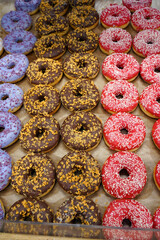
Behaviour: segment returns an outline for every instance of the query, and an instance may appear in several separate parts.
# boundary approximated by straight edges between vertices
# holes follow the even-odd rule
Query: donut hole
[[[124,96],[120,93],[118,93],[114,96],[118,99],[122,99],[123,97]]]
[[[16,38],[16,43],[22,43],[23,41],[23,39],[19,38],[17,40]]]
[[[37,130],[36,128],[35,137],[40,138],[42,137],[45,131],[46,130],[42,128],[38,128]]]
[[[154,72],[159,73],[160,73],[160,67],[156,67],[154,70]]]
[[[20,215],[20,219],[22,219],[24,221],[32,221],[32,218],[30,214],[29,213],[25,213],[25,215],[23,214]]]
[[[42,65],[42,66],[39,67],[39,71],[40,71],[44,74],[46,71],[46,67]]]
[[[48,1],[48,2],[50,6],[54,7],[56,5],[55,1],[51,0]]]
[[[5,128],[5,127],[0,125],[0,132],[3,132]]]
[[[78,214],[69,222],[72,224],[82,224],[83,222],[80,216]]]
[[[156,99],[157,102],[160,103],[160,97],[159,95]]]
[[[152,39],[148,39],[146,43],[149,44],[153,44],[154,42],[154,40]]]
[[[122,178],[128,178],[129,176],[129,172],[127,171],[128,170],[124,168],[119,171],[119,176]]]
[[[15,17],[11,19],[13,23],[14,22],[15,23],[20,21],[20,19],[21,18]]]
[[[30,2],[32,0],[24,0],[24,2]]]
[[[79,68],[83,68],[86,67],[87,64],[86,63],[84,60],[79,60],[77,64],[77,65]]]
[[[86,41],[86,37],[84,36],[80,36],[78,39],[78,41],[82,42]]]
[[[15,67],[15,63],[13,62],[9,63],[9,65],[7,67],[7,69],[13,69]]]
[[[46,44],[46,48],[48,48],[52,47],[52,45],[51,41],[47,43]]]
[[[9,98],[10,97],[6,94],[2,96],[1,99],[1,100],[5,100]]]
[[[74,95],[79,98],[80,97],[82,97],[81,88],[77,88],[74,92]]]
[[[77,131],[81,133],[87,130],[87,127],[85,125],[81,124],[82,125],[78,126]]]
[[[116,36],[115,35],[112,39],[113,42],[118,42],[120,39],[120,37]]]
[[[119,69],[124,69],[124,64],[119,62],[116,64],[116,67]]]
[[[47,22],[46,20],[46,25],[51,26],[53,26],[53,23],[52,22],[48,20]]]
[[[38,96],[39,103],[40,102],[45,101],[45,96],[43,95],[42,95]]]
[[[36,176],[36,172],[34,168],[32,168],[29,170],[29,174],[27,174],[31,177],[35,177]]]
[[[128,130],[125,128],[121,128],[123,129],[120,129],[121,134],[127,135],[128,134]]]
[[[127,218],[123,219],[122,223],[123,227],[131,227],[132,225],[131,221]]]
[[[147,15],[143,17],[147,20],[153,19],[152,18],[152,17],[148,15]]]
[[[118,16],[119,18],[119,14],[118,13],[114,13],[113,15],[112,13],[112,16],[117,18]]]
[[[83,174],[83,166],[79,165],[75,165],[72,171],[73,171],[73,172],[75,176],[79,176]]]

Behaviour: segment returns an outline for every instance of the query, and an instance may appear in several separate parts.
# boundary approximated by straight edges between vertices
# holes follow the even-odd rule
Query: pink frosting
[[[155,83],[160,83],[160,55],[158,54],[154,54],[156,55],[152,55],[145,58],[142,62],[140,66],[140,74],[144,81],[145,81],[150,84]]]
[[[106,51],[112,53],[114,52],[119,53],[124,53],[129,51],[131,47],[132,43],[132,38],[130,34],[130,33],[123,29],[119,28],[110,28],[103,31],[102,32],[99,37],[99,43],[101,47],[102,48]]]
[[[153,217],[153,227],[157,229],[160,229],[160,208],[157,208],[157,209],[154,214]],[[159,178],[160,176],[160,169],[159,170]],[[160,165],[160,162],[157,164]],[[158,167],[160,168],[160,166]]]
[[[105,110],[113,113],[122,112],[131,112],[136,108],[138,104],[138,100],[139,96],[138,91],[134,85],[124,80],[113,80],[105,85],[103,88],[101,96],[101,103]],[[117,97],[121,96],[121,98],[119,98]]]
[[[114,4],[116,5],[112,5],[103,10],[100,17],[100,21],[106,25],[110,27],[121,27],[121,26],[129,23],[131,16],[130,12],[125,6]]]
[[[138,61],[131,55],[123,53],[113,53],[105,58],[102,64],[102,73],[106,78],[110,78],[112,80],[120,80],[118,79],[125,80],[129,80],[136,77],[138,75],[140,66],[139,65]]]
[[[158,119],[154,124],[152,128],[152,136],[153,140],[158,148],[160,149],[160,119]]]
[[[150,7],[152,3],[152,0],[137,0],[139,1],[135,0],[122,0],[123,5],[127,7],[129,10],[133,12],[139,9],[146,7]]]
[[[154,8],[148,7],[147,7],[135,11],[132,16],[131,21],[132,25],[134,26],[137,31],[148,29],[156,29],[160,28],[160,10]]]
[[[147,178],[147,174],[145,166],[141,158],[135,154],[130,152],[126,152],[122,151],[123,152],[119,152],[115,153],[108,158],[105,162],[102,168],[102,183],[104,188],[106,192],[113,196],[117,198],[133,198],[137,196],[143,189],[146,183]],[[127,175],[128,174],[126,178],[121,177],[120,172],[121,171],[125,170]]]
[[[119,112],[119,113],[111,115],[107,120],[104,125],[103,131],[103,135],[110,148],[110,149],[120,151],[133,150],[131,151],[135,150],[140,147],[144,140],[146,133],[146,129],[144,124],[142,120],[138,117],[132,114],[128,113],[123,113]],[[127,134],[122,133],[124,129]]]
[[[156,118],[160,118],[160,103],[158,101],[160,97],[160,83],[156,83],[151,85],[150,85],[144,89],[140,95],[139,101],[142,107],[148,112]]]
[[[142,55],[144,57],[146,57],[153,54],[160,54],[160,32],[157,30],[152,29],[148,29],[140,32],[133,38],[133,51],[135,48],[135,51]]]

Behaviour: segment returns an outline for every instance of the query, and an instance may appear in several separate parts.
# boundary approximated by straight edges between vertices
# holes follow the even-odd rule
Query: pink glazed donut
[[[160,119],[158,119],[154,124],[152,128],[152,138],[154,143],[159,150],[160,148]]]
[[[156,83],[151,85],[150,85],[144,89],[140,95],[139,100],[139,105],[141,109],[144,113],[150,117],[155,118],[160,118],[160,102],[159,104],[160,98],[160,83]]]
[[[157,186],[158,190],[160,190],[160,160],[156,165],[154,169],[153,176],[156,186]],[[160,224],[160,219],[159,222]]]
[[[103,53],[108,54],[108,55],[114,53],[114,52],[119,53],[128,53],[131,48],[132,42],[132,38],[130,34],[130,33],[123,29],[119,28],[112,28],[112,27],[110,28],[102,31],[102,32],[99,37],[99,46]]]
[[[140,194],[144,187],[146,183],[147,178],[147,174],[145,166],[141,158],[137,155],[133,153],[125,151],[121,151],[113,154],[106,160],[102,168],[102,181],[103,187],[106,192],[112,196],[116,198],[134,198],[139,194]]]
[[[8,33],[12,31],[12,30],[19,29],[29,30],[32,24],[32,19],[29,14],[25,13],[27,12],[19,11],[10,11],[3,16],[1,20],[1,25],[4,30],[4,31]]]
[[[8,83],[3,83],[5,84],[0,84],[0,111],[7,111],[12,112],[12,113],[17,111],[22,105],[23,101],[23,90],[18,86],[14,84]]]
[[[1,191],[7,187],[9,183],[10,178],[12,171],[12,167],[11,158],[9,154],[5,151],[1,149],[0,150],[0,191]]]
[[[131,15],[130,11],[124,6],[115,4],[111,5],[102,11],[100,18],[100,21],[102,25],[106,28],[111,27],[115,27],[126,28],[128,25],[130,21]]]
[[[111,115],[104,124],[103,131],[104,140],[107,146],[111,149],[117,151],[134,151],[138,149],[142,144],[144,140],[146,133],[146,129],[144,124],[142,120],[138,117],[132,114],[128,113],[123,113],[119,112],[119,113]]]
[[[12,32],[7,35],[6,36],[3,41],[5,51],[8,53],[22,53],[26,55],[30,53],[32,50],[37,39],[34,35],[34,34],[25,30],[13,30]]]
[[[157,208],[153,216],[153,228],[158,229],[160,229],[160,207],[158,208]],[[159,235],[160,237],[160,232]]]
[[[152,3],[152,0],[138,0],[132,1],[134,0],[122,0],[123,5],[127,7],[131,12],[133,12],[139,9],[141,9],[145,7],[150,7]]]
[[[139,69],[140,67],[138,62],[132,55],[124,53],[113,53],[105,58],[102,64],[102,73],[104,76],[108,81],[117,80],[121,79],[122,80],[132,81],[136,78],[139,73]]]
[[[134,30],[139,31],[147,29],[160,29],[160,10],[154,8],[148,7],[147,7],[135,11],[132,16],[131,20],[131,24]]]
[[[9,54],[0,59],[0,81],[3,82],[15,83],[19,81],[24,77],[29,64],[29,61],[27,57],[23,54]]]
[[[21,128],[21,123],[18,117],[13,114],[9,112],[0,112],[0,148],[5,148],[13,144],[18,138]]]
[[[152,29],[148,29],[140,32],[133,38],[133,42],[132,47],[133,51],[138,55],[142,57],[146,57],[153,54],[160,54],[160,32],[158,30]]]
[[[144,81],[145,81],[150,84],[156,83],[160,83],[160,55],[158,54],[153,54],[153,55],[146,57],[142,62],[140,66],[140,74]]]
[[[102,90],[101,97],[101,103],[104,109],[110,113],[113,114],[113,113],[122,112],[130,112],[134,111],[138,104],[138,102],[139,96],[138,91],[134,85],[124,80],[113,80],[105,85]]]

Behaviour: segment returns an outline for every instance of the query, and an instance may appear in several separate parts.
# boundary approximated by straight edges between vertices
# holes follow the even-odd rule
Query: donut
[[[135,12],[136,10],[141,9],[146,7],[150,7],[152,3],[152,0],[135,0],[137,1],[129,0],[122,0],[122,4],[128,8],[131,12]]]
[[[111,115],[106,121],[104,124],[103,132],[104,140],[106,144],[111,150],[120,151],[134,151],[138,149],[142,144],[144,140],[146,134],[146,130],[145,126],[143,122],[139,117],[129,113],[125,113],[119,112],[119,113]]]
[[[1,37],[0,39],[0,57],[2,55],[3,51],[3,41]]]
[[[98,58],[91,53],[82,53],[84,52],[76,53],[76,52],[66,57],[63,62],[63,70],[66,77],[70,79],[75,79],[75,80],[79,78],[92,79],[93,79],[98,75],[100,68],[100,64]]]
[[[83,28],[77,28],[69,33],[66,38],[66,44],[68,48],[69,52],[73,53],[74,52],[84,52],[91,53],[95,51],[98,46],[98,34],[90,30]]]
[[[41,3],[41,0],[15,0],[15,7],[17,11],[23,11],[29,13],[31,15],[35,14],[38,11],[40,3]]]
[[[51,15],[45,15],[43,14],[39,17],[38,17],[35,23],[35,30],[37,31],[40,36],[47,35],[51,34],[52,33],[56,34],[60,36],[62,36],[66,34],[68,32],[69,28],[69,24],[65,17],[63,16],[55,15],[57,14]]]
[[[117,199],[109,203],[106,209],[102,220],[102,226],[121,227],[140,228],[152,228],[153,226],[153,222],[151,214],[149,210],[139,202],[135,200],[127,199]],[[121,230],[115,229],[115,231],[108,231],[108,229],[107,229],[103,231],[107,240],[109,236],[111,238],[109,239],[114,239],[111,237],[118,237],[117,239],[121,236],[122,239],[138,239],[136,240],[145,239],[152,239],[148,237],[151,235],[152,237],[152,231],[151,234],[146,232],[145,231],[141,233],[141,230],[140,232],[128,231],[122,231],[121,233]],[[144,236],[148,238],[143,238]],[[113,234],[116,233],[116,235]],[[112,235],[107,235],[110,234]]]
[[[126,53],[130,51],[132,43],[132,38],[130,34],[130,33],[123,29],[119,28],[112,28],[113,27],[103,30],[99,37],[99,46],[102,52],[108,55],[112,54],[113,53]]]
[[[14,30],[5,37],[3,41],[5,51],[8,53],[21,53],[26,55],[30,53],[32,50],[37,39],[36,38],[32,33],[25,30],[20,29],[18,30]]]
[[[139,100],[139,105],[141,109],[144,113],[150,117],[155,118],[160,118],[160,106],[159,102],[160,90],[160,83],[156,83],[151,85],[150,85],[144,89],[140,95]]]
[[[65,119],[62,124],[61,129],[61,136],[64,143],[69,149],[74,150],[85,150],[89,151],[96,147],[100,143],[102,136],[102,125],[101,121],[96,115],[91,112],[90,112],[76,111],[78,112],[74,112],[67,117]]]
[[[114,80],[123,80],[132,81],[138,76],[139,72],[140,66],[138,62],[132,55],[124,53],[114,53],[106,57],[102,63],[102,73],[105,78],[109,81]]]
[[[4,206],[2,200],[0,200],[0,220],[4,219],[5,215],[5,211]]]
[[[131,24],[134,30],[139,31],[147,29],[160,29],[160,10],[153,8],[149,7],[145,7],[137,10],[133,13],[131,20]]]
[[[48,58],[43,58],[43,57],[35,60],[30,63],[27,69],[26,74],[30,83],[33,85],[37,85],[41,84],[46,85],[51,85],[53,86],[57,84],[61,79],[63,75],[63,70],[61,62],[60,62],[57,60],[50,59]]]
[[[113,4],[103,10],[100,16],[100,21],[103,27],[107,28],[111,27],[115,27],[126,28],[130,22],[131,14],[129,10],[124,6],[123,5]]]
[[[101,103],[103,108],[111,114],[121,112],[133,112],[136,108],[138,104],[139,96],[138,91],[134,85],[124,80],[113,80],[105,85],[102,90],[101,97]]]
[[[58,111],[59,108],[61,104],[60,98],[59,91],[53,87],[48,85],[49,86],[42,85],[38,85],[34,87],[33,87],[26,92],[25,91],[24,98],[24,106],[27,112],[32,115],[46,115],[51,114],[51,115]]]
[[[1,149],[0,150],[0,173],[1,177],[0,186],[0,191],[1,191],[7,187],[10,181],[10,179],[12,172],[12,161],[10,155],[5,151]],[[1,218],[1,213],[2,215],[1,210],[1,205],[0,208],[0,220]]]
[[[60,186],[68,193],[74,195],[80,195],[87,196],[92,194],[98,190],[101,182],[101,173],[99,164],[97,160],[92,157],[92,155],[84,151],[72,151],[65,155],[60,161],[57,166],[56,170],[57,180]]]
[[[153,124],[152,131],[152,138],[154,143],[159,150],[160,148],[160,119],[159,119]]]
[[[6,219],[12,221],[24,221],[41,222],[39,223],[46,222],[53,222],[53,212],[48,205],[44,201],[36,199],[30,198],[24,198],[15,202],[9,209],[6,215]]]
[[[4,83],[8,82],[9,83],[15,83],[19,81],[24,78],[27,68],[29,64],[29,61],[27,57],[23,54],[9,54],[0,59],[0,81]]]
[[[58,143],[60,137],[59,130],[59,124],[57,120],[52,116],[46,116],[48,117],[42,116],[35,116],[32,118],[25,124],[20,133],[20,138],[19,136],[21,146],[27,151],[31,151],[36,153],[41,152],[47,152],[54,148]]]
[[[89,80],[83,79],[78,79],[75,81],[76,80],[71,80],[67,82],[66,83],[63,87],[60,93],[61,101],[63,106],[70,111],[79,111],[83,110],[85,111],[89,111],[96,107],[100,100],[99,90],[98,89],[94,83],[94,82]]]
[[[7,111],[13,113],[17,111],[22,106],[23,102],[23,90],[18,86],[14,84],[8,83],[2,83],[4,84],[0,84],[0,111]]]
[[[73,8],[72,8],[71,12],[67,15],[69,22],[70,26],[74,29],[79,28],[86,28],[90,30],[95,28],[99,23],[99,15],[97,11],[93,7],[85,5],[81,6],[77,6]]]
[[[160,161],[159,161],[154,168],[153,176],[156,187],[157,185],[158,190],[160,190]]]
[[[44,196],[45,195],[51,191],[55,184],[55,174],[56,172],[54,164],[52,160],[45,154],[38,154],[30,153],[20,159],[14,164],[12,169],[11,184],[12,188],[19,194],[23,195],[27,197],[35,198]]]
[[[160,32],[158,30],[150,29],[146,29],[148,30],[144,30],[136,34],[134,38],[133,37],[133,42],[132,47],[133,51],[138,55],[142,57],[146,57],[153,54],[160,54]]]
[[[41,13],[48,14],[57,14],[61,16],[61,15],[65,15],[68,9],[69,5],[69,4],[68,0],[41,0],[40,9]]]
[[[140,74],[143,80],[148,83],[151,84],[156,83],[160,83],[160,55],[158,54],[154,54],[152,55],[147,57],[141,62],[140,69]]]
[[[74,7],[88,5],[86,6],[90,5],[88,6],[94,6],[95,2],[95,0],[69,0],[69,3],[71,7]]]
[[[36,41],[33,51],[34,49],[35,56],[38,58],[48,58],[57,59],[64,55],[64,54],[66,50],[65,41],[62,37],[55,34],[49,34],[51,35],[43,36],[39,39]]]
[[[11,11],[7,13],[2,17],[1,22],[2,29],[7,33],[9,33],[14,30],[17,29],[29,30],[31,27],[32,23],[32,19],[29,14],[23,11]]]
[[[11,145],[18,140],[18,138],[21,128],[21,123],[18,117],[13,114],[9,112],[2,112],[1,110],[0,115],[0,148],[5,148]]]
[[[146,184],[147,176],[146,168],[142,160],[139,156],[134,153],[129,152],[125,151],[121,151],[115,153],[108,157],[103,165],[102,170],[102,182],[105,192],[112,196],[116,198],[134,198],[139,194],[140,194]]]
[[[64,201],[57,210],[55,214],[55,222],[58,223],[70,223],[74,224],[75,223],[79,223],[87,225],[101,225],[101,215],[99,211],[98,206],[90,199],[85,198],[87,197],[81,196],[74,196]]]

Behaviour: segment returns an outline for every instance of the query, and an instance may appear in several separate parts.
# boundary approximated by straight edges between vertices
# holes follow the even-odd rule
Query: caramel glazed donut
[[[56,172],[54,164],[52,160],[45,154],[38,154],[30,153],[20,159],[14,164],[12,169],[11,184],[13,189],[18,193],[31,198],[41,197],[45,195],[49,192],[51,191],[55,184],[55,176]]]
[[[96,147],[100,143],[102,136],[102,125],[101,121],[97,116],[90,112],[80,112],[76,111],[78,112],[74,112],[67,117],[62,124],[61,129],[61,136],[63,141],[68,148],[72,150],[85,150],[89,151]]]
[[[74,195],[82,195],[87,196],[92,194],[98,190],[101,182],[101,173],[99,164],[97,160],[92,157],[92,155],[84,151],[76,152],[78,151],[72,151],[64,156],[58,164],[57,167],[57,179],[60,186],[67,192]]]

